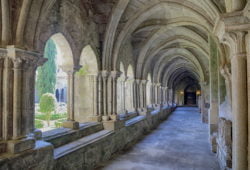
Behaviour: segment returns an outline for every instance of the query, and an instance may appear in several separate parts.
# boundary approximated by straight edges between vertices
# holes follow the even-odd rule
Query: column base
[[[217,151],[217,143],[216,138],[217,140],[218,125],[216,124],[209,124],[209,133],[210,133],[209,135],[211,147],[212,152],[216,153]]]
[[[0,142],[0,154],[3,153],[7,152],[7,143],[5,142]]]
[[[110,118],[111,120],[115,121],[119,120],[119,115],[111,115]]]
[[[89,118],[88,116],[88,120],[91,122],[101,122],[102,118],[101,116],[90,116]]]
[[[102,116],[102,120],[105,121],[109,121],[110,119],[110,117],[108,116]]]
[[[139,108],[141,109],[137,109],[139,110],[138,114],[141,115],[147,115],[148,114],[148,110],[145,108]]]
[[[121,120],[113,121],[115,120],[112,120],[108,121],[103,121],[103,123],[104,129],[109,130],[117,130],[123,128],[125,125],[125,121]]]
[[[32,149],[35,147],[35,139],[33,138],[27,137],[29,138],[26,138],[18,140],[14,140],[8,141],[7,146],[7,151],[13,154],[16,154],[27,150]]]
[[[64,122],[63,123],[63,127],[65,128],[69,128],[75,130],[79,129],[79,122],[73,121],[66,121]]]
[[[37,140],[41,140],[42,138],[42,131],[38,129],[35,129],[33,133],[34,138]]]

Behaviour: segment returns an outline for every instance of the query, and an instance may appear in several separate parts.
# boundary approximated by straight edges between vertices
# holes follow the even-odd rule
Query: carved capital
[[[100,70],[100,74],[103,78],[107,78],[109,76],[109,72],[106,70],[102,70],[101,72]]]
[[[0,48],[0,60],[6,58],[7,56],[7,50],[2,48]]]
[[[16,48],[13,46],[8,46],[7,49],[7,57],[8,57],[12,60],[14,64],[14,68],[18,68],[22,66],[25,68],[23,69],[34,68],[34,69],[37,68],[39,66],[43,65],[47,60],[46,58],[43,58],[41,54],[34,52],[24,50]]]
[[[111,70],[110,75],[113,79],[117,79],[121,74],[121,72],[117,71],[112,71]]]

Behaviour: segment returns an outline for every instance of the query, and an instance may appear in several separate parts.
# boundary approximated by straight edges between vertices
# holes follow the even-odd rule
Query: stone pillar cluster
[[[102,100],[103,111],[102,109],[101,111],[102,119],[105,121],[112,120],[116,120],[118,119],[117,114],[117,81],[120,74],[119,72],[115,71],[107,72],[109,71],[103,71],[101,72],[102,85],[100,84],[97,86],[102,86],[102,95],[99,95],[100,99],[99,97],[98,102],[101,98]],[[100,83],[101,81],[97,81]]]
[[[33,148],[35,144],[34,138],[30,137],[34,130],[34,114],[35,110],[34,103],[34,96],[35,92],[34,88],[35,84],[35,76],[36,68],[47,60],[43,58],[39,54],[31,52],[16,48],[13,46],[8,46],[7,49],[0,49],[0,75],[1,79],[0,84],[0,123],[0,139],[4,141],[0,145],[0,152],[5,152],[18,153],[23,151],[29,149]]]

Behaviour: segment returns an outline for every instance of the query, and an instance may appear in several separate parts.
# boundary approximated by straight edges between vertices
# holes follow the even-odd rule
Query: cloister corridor
[[[202,123],[200,119],[200,114],[197,107],[178,107],[169,117],[166,121],[165,121],[155,130],[151,134],[146,136],[138,143],[133,147],[121,155],[117,155],[110,161],[98,168],[98,170],[195,170],[220,170],[215,154],[211,152],[208,140],[208,128],[207,124]]]
[[[250,170],[250,0],[0,0],[0,170],[153,170]]]

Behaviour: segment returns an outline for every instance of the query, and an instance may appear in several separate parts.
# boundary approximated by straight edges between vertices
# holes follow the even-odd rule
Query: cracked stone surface
[[[200,113],[198,113],[198,109],[194,107],[180,107],[182,108],[177,108],[175,112],[169,117],[169,119],[162,123],[159,127],[128,151],[122,155],[115,156],[115,158],[99,169],[108,170],[178,170],[215,170],[220,169],[215,155],[210,150],[208,139],[208,129],[207,125],[201,122]]]

